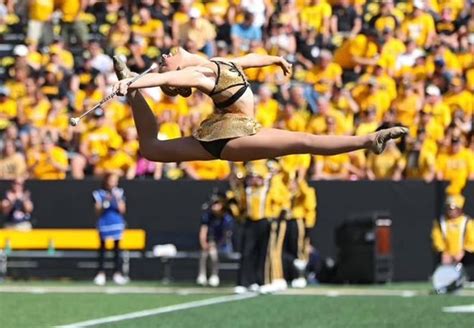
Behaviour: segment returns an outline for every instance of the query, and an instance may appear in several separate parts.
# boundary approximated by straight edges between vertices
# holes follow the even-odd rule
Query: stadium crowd
[[[122,0],[47,0],[35,1],[5,0],[0,5],[0,46],[1,58],[0,115],[1,143],[0,178],[8,179],[26,175],[31,178],[46,179],[82,178],[114,171],[127,178],[145,177],[175,179],[226,179],[230,173],[230,163],[219,161],[161,164],[149,162],[140,156],[131,112],[123,99],[116,97],[78,127],[68,126],[68,119],[88,109],[108,94],[115,78],[110,55],[125,55],[132,70],[142,71],[173,46],[181,45],[189,51],[208,56],[229,57],[251,52],[283,56],[293,63],[293,75],[287,79],[275,66],[246,70],[256,95],[256,117],[263,126],[322,134],[362,134],[374,131],[379,127],[400,124],[410,128],[410,135],[399,144],[391,144],[381,156],[360,152],[329,157],[313,157],[303,163],[310,177],[316,179],[443,179],[451,180],[453,190],[459,192],[467,179],[474,176],[474,143],[471,131],[474,100],[474,8],[469,1],[415,0],[406,2],[351,0],[213,0],[208,1]],[[164,96],[158,89],[148,89],[145,94],[157,117],[160,140],[189,135],[213,109],[212,101],[196,90],[189,98]]]

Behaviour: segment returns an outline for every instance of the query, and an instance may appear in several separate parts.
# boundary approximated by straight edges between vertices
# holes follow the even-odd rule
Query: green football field
[[[230,288],[198,288],[191,286],[166,286],[155,283],[133,283],[124,287],[113,286],[97,287],[89,283],[57,282],[0,282],[0,327],[52,327],[56,326],[75,327],[261,327],[449,327],[474,327],[474,289],[466,288],[456,295],[439,296],[430,294],[429,284],[394,284],[383,286],[317,286],[299,290],[293,289],[273,295],[233,295]]]

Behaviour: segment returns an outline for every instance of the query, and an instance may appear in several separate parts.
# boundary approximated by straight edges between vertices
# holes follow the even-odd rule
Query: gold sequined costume
[[[234,138],[252,135],[256,134],[261,127],[259,123],[244,113],[238,112],[231,112],[227,108],[237,101],[245,92],[249,85],[241,67],[232,62],[212,61],[217,67],[217,75],[215,87],[209,95],[212,97],[217,94],[234,87],[241,86],[234,94],[224,101],[215,104],[216,108],[214,113],[201,123],[200,127],[194,131],[193,136],[212,154],[217,157],[220,157],[220,153],[225,145],[225,143],[220,143],[217,150],[213,148],[211,143],[220,140],[229,140]]]

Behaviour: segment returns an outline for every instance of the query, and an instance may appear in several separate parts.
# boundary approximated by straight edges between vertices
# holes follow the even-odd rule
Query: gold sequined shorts
[[[256,134],[262,126],[252,118],[244,114],[230,113],[216,113],[213,114],[201,123],[200,127],[193,132],[193,137],[199,141],[207,151],[217,158],[221,158],[221,153],[227,142],[232,139]]]

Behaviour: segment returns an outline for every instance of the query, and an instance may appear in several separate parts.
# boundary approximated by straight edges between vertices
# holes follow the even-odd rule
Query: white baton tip
[[[77,126],[78,122],[79,124],[79,119],[77,118],[71,117],[69,121],[70,125],[73,126]]]

